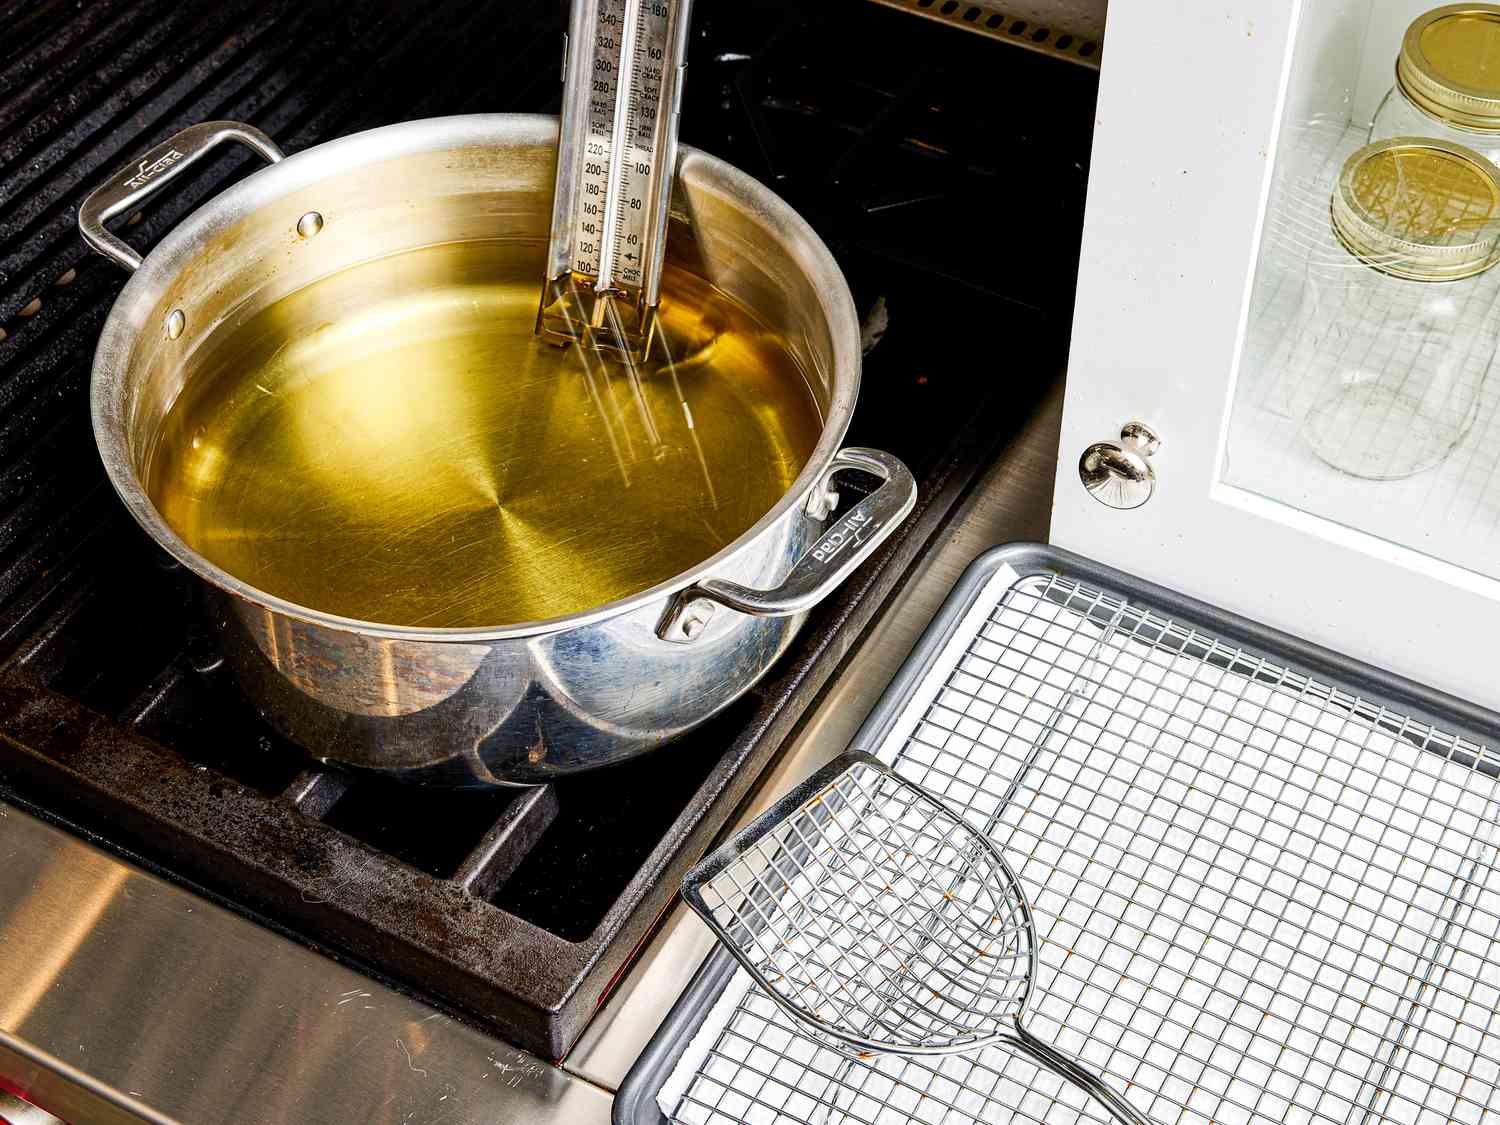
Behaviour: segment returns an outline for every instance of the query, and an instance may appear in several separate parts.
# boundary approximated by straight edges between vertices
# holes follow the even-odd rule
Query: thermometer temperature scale
[[[565,87],[547,273],[538,318],[537,333],[560,342],[580,341],[640,358],[647,348],[660,291],[667,217],[674,169],[690,0],[573,0],[565,51]]]

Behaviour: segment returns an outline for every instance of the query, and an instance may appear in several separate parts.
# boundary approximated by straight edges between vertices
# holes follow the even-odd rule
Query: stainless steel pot
[[[95,191],[79,210],[80,231],[92,247],[134,272],[106,320],[92,371],[91,406],[96,439],[108,474],[129,511],[163,547],[204,580],[216,637],[241,686],[273,725],[321,759],[425,782],[462,785],[529,784],[632,757],[699,724],[748,689],[788,645],[807,610],[839,584],[912,509],[916,485],[907,469],[886,453],[840,446],[859,390],[859,332],[846,281],[822,242],[793,211],[760,184],[712,156],[685,148],[674,188],[668,254],[747,305],[791,342],[827,421],[809,463],[779,503],[745,534],[699,566],[640,594],[567,617],[490,629],[392,627],[328,615],[255,590],[194,552],[164,521],[141,486],[144,459],[164,415],[194,374],[205,343],[294,290],[357,263],[417,246],[479,238],[544,239],[548,233],[557,130],[552,117],[481,115],[412,122],[354,135],[285,158],[262,132],[230,121],[199,124],[162,143]],[[230,140],[247,144],[272,163],[196,210],[143,259],[103,224],[162,188],[211,149]],[[835,474],[853,468],[880,476],[880,487],[829,525]]]

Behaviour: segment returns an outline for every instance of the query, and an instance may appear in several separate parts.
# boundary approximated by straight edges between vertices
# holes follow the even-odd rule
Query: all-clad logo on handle
[[[851,513],[812,550],[812,557],[818,562],[826,565],[834,560],[846,547],[862,543],[869,533],[877,529],[874,515],[856,510]]]
[[[148,163],[149,157],[140,162],[137,173],[124,181],[124,186],[134,189],[143,187],[160,174],[183,159],[185,155],[174,148],[169,150],[155,160]]]

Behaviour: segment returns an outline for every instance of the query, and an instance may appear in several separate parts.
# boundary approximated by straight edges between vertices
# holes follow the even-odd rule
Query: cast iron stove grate
[[[816,224],[847,272],[876,339],[850,441],[887,448],[907,461],[922,484],[918,512],[877,557],[816,612],[792,649],[756,690],[691,737],[634,763],[533,791],[453,794],[400,789],[318,767],[273,733],[234,693],[195,626],[192,583],[131,526],[107,488],[88,432],[85,394],[92,348],[122,275],[85,252],[76,234],[77,203],[109,170],[185,125],[214,117],[247,120],[290,149],[391,121],[460,112],[556,109],[561,5],[231,0],[210,6],[119,0],[0,3],[0,512],[0,791],[288,932],[483,1022],[513,1042],[551,1058],[563,1054],[668,902],[683,872],[703,851],[993,449],[1006,438],[1063,364],[1096,81],[1091,73],[856,0],[805,8],[793,0],[699,1],[683,136],[768,181]],[[196,168],[125,228],[144,247],[249,164],[229,154]],[[955,206],[978,205],[986,218],[953,237]],[[1044,90],[1047,111],[1009,117],[998,106],[1034,103]],[[1023,264],[978,272],[976,262]]]

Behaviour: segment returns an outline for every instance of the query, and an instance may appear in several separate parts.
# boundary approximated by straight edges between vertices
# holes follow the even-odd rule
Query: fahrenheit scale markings
[[[577,339],[613,323],[612,336],[623,332],[637,349],[641,347],[650,312],[658,302],[671,174],[675,159],[678,99],[681,91],[689,0],[573,0],[565,65],[565,92],[547,280],[537,327],[545,334]]]

